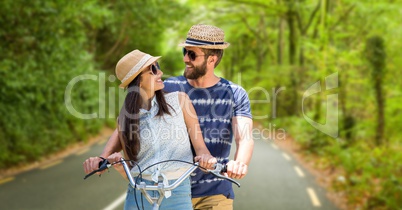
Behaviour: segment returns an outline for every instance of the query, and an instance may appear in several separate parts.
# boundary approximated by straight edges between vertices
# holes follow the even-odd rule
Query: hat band
[[[225,43],[223,42],[212,42],[199,40],[188,38],[187,38],[185,43],[187,44],[196,45],[222,45]]]
[[[140,69],[152,56],[148,54],[145,54],[137,64],[131,69],[121,81],[123,83],[133,75],[140,70]]]

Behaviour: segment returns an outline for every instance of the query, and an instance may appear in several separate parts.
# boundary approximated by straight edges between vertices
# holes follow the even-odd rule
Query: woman
[[[217,161],[211,155],[204,143],[196,113],[186,93],[175,92],[166,94],[161,90],[165,87],[161,78],[163,74],[157,62],[160,57],[154,57],[135,49],[120,59],[116,66],[116,74],[121,83],[120,88],[127,88],[128,92],[118,118],[119,137],[125,158],[135,161],[142,170],[155,163],[166,160],[179,160],[192,162],[193,157],[190,144],[190,139],[196,155],[194,160],[200,162],[201,167],[210,168]],[[165,185],[173,182],[191,165],[181,162],[168,162],[154,166],[141,174],[147,184],[155,184],[161,179]],[[190,181],[188,177],[182,184],[171,192],[167,192],[165,198],[162,202],[160,209],[192,209]],[[141,208],[141,192],[130,187],[126,198],[125,209],[136,209],[138,204]],[[116,162],[121,158],[121,153],[115,153],[108,157],[109,162]],[[131,172],[134,177],[141,173],[136,165],[132,165]],[[144,198],[143,203],[145,210],[152,207]],[[114,167],[125,177],[121,164]]]

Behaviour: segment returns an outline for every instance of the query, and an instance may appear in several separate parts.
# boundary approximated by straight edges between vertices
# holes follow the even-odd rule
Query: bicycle
[[[201,168],[198,163],[193,163],[181,161],[192,165],[189,169],[184,172],[175,182],[166,186],[161,182],[158,183],[158,185],[147,185],[142,180],[138,185],[137,182],[139,177],[141,177],[142,172],[153,166],[170,161],[179,161],[177,160],[171,160],[163,161],[153,164],[142,171],[140,170],[139,165],[135,164],[139,169],[140,173],[135,181],[130,172],[130,170],[126,162],[131,160],[126,160],[122,157],[119,161],[114,163],[110,163],[105,159],[99,163],[99,169],[93,171],[85,176],[84,179],[86,179],[95,173],[100,172],[109,168],[113,165],[118,163],[122,164],[126,175],[130,184],[130,186],[140,191],[142,194],[153,207],[153,210],[157,210],[162,202],[165,195],[165,191],[171,191],[177,187],[187,178],[199,167]],[[226,172],[226,165],[220,164],[218,162],[213,170],[202,168],[205,171],[212,174],[218,178],[227,180],[240,187],[240,184],[236,181],[232,179],[221,174]],[[154,197],[150,195],[147,191],[158,191],[159,196]],[[137,208],[140,209],[138,203],[136,200]]]

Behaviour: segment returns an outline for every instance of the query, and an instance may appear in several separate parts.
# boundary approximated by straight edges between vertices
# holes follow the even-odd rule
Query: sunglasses
[[[157,75],[158,74],[158,70],[160,70],[160,66],[159,66],[158,62],[156,62],[152,64],[149,66],[149,68],[151,71],[153,75]]]
[[[187,54],[191,61],[193,61],[199,56],[205,56],[203,55],[196,55],[196,54],[195,52],[191,50],[187,50],[186,48],[183,48],[183,56],[185,56]]]

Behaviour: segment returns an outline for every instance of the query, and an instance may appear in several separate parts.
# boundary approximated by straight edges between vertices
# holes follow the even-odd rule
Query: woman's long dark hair
[[[140,149],[140,140],[139,111],[143,102],[140,93],[140,73],[128,86],[128,92],[125,99],[124,104],[120,112],[119,117],[119,135],[123,140],[124,145],[123,146],[127,156],[131,160],[138,161],[137,157]],[[169,110],[170,105],[166,103],[163,90],[159,90],[155,92],[155,96],[159,107],[159,109],[156,116],[161,116],[165,114],[171,114]]]

